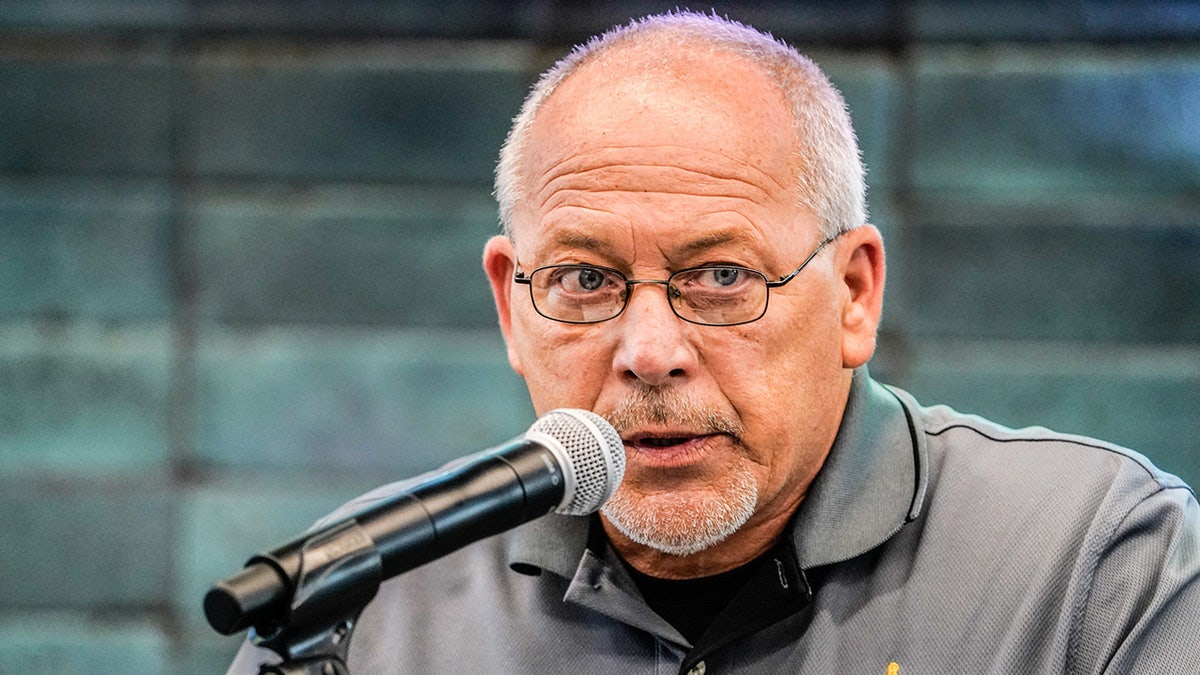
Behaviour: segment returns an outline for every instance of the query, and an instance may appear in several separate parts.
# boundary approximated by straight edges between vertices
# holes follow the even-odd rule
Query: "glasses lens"
[[[765,310],[768,290],[765,277],[759,272],[746,268],[731,266],[712,266],[681,271],[670,278],[672,303],[677,313],[686,320],[709,325],[731,325],[757,320]]]
[[[531,273],[530,288],[535,309],[543,315],[556,320],[575,323],[588,323],[608,320],[619,314],[623,308],[626,286],[625,277],[615,270],[591,266],[573,265],[563,265],[541,268]]]

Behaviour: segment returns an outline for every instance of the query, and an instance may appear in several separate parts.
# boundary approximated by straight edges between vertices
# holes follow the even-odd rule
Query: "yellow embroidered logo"
[[[896,662],[890,662],[887,667],[886,675],[899,675],[900,669],[900,665]]]

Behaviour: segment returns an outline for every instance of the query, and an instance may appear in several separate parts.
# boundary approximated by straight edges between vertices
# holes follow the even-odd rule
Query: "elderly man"
[[[505,233],[487,242],[484,257],[512,367],[524,378],[538,414],[560,407],[591,409],[611,420],[626,445],[626,479],[598,517],[546,517],[387,582],[364,614],[350,649],[350,670],[365,673],[1059,673],[1200,673],[1200,506],[1187,486],[1134,453],[1094,440],[1035,429],[1011,430],[941,407],[923,408],[905,393],[873,382],[867,373],[884,296],[884,252],[880,233],[865,222],[863,171],[844,101],[815,66],[790,48],[744,26],[713,17],[677,12],[616,29],[572,53],[543,76],[516,120],[501,155],[496,186]],[[246,647],[231,672],[253,672],[258,654]]]

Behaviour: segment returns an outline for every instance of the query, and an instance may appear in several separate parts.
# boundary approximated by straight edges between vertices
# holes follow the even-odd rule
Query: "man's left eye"
[[[741,270],[734,268],[715,268],[710,270],[711,282],[721,286],[730,286],[736,283],[740,276]]]

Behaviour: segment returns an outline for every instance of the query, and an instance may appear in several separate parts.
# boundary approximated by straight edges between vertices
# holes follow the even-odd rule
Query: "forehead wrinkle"
[[[591,148],[581,148],[578,152],[566,156],[550,164],[544,171],[549,173],[564,164],[574,161],[582,161],[586,155],[600,155],[629,150],[680,150],[700,154],[713,155],[727,161],[744,166],[760,173],[773,180],[773,178],[751,163],[721,151],[688,145],[662,142],[653,144],[639,143],[614,144]],[[561,141],[567,139],[557,139]]]
[[[538,191],[538,207],[545,210],[557,196],[585,193],[676,194],[680,195],[737,199],[757,203],[770,199],[770,193],[764,188],[737,178],[717,176],[711,173],[671,166],[652,164],[620,164],[564,174],[550,179]],[[559,188],[555,186],[560,182],[594,173],[611,171],[615,169],[653,167],[672,173],[682,173],[701,176],[710,184],[702,187],[693,182],[674,188],[661,184],[662,178],[646,182],[655,184],[644,187],[614,186]],[[747,194],[747,190],[727,190],[720,188],[739,186],[752,189],[753,195]]]
[[[625,168],[658,168],[702,176],[711,180],[736,182],[753,188],[764,195],[768,195],[768,189],[735,171],[723,170],[719,166],[693,158],[675,158],[660,163],[646,162],[598,161],[594,167],[575,168],[589,160],[584,156],[572,155],[555,162],[540,172],[544,178],[538,191],[539,201],[543,205],[548,201],[545,195],[560,179],[572,176],[583,176],[594,172]],[[794,186],[782,182],[775,176],[749,162],[732,157],[723,153],[692,147],[666,144],[658,145],[628,145],[606,148],[588,154],[610,154],[606,151],[674,149],[715,156],[724,162],[730,163],[747,170],[770,185],[785,192],[791,190]]]
[[[546,197],[546,201],[541,204],[541,209],[568,208],[578,208],[595,211],[603,211],[599,209],[589,209],[571,201],[571,197],[575,195],[591,195],[611,193],[638,194],[653,194],[668,195],[673,194],[720,199],[746,201],[752,203],[759,203],[749,197],[741,194],[732,194],[721,192],[707,192],[700,195],[690,191],[667,191],[655,189],[641,189],[608,188],[604,189],[568,189],[558,190]],[[558,202],[571,202],[562,204]]]

